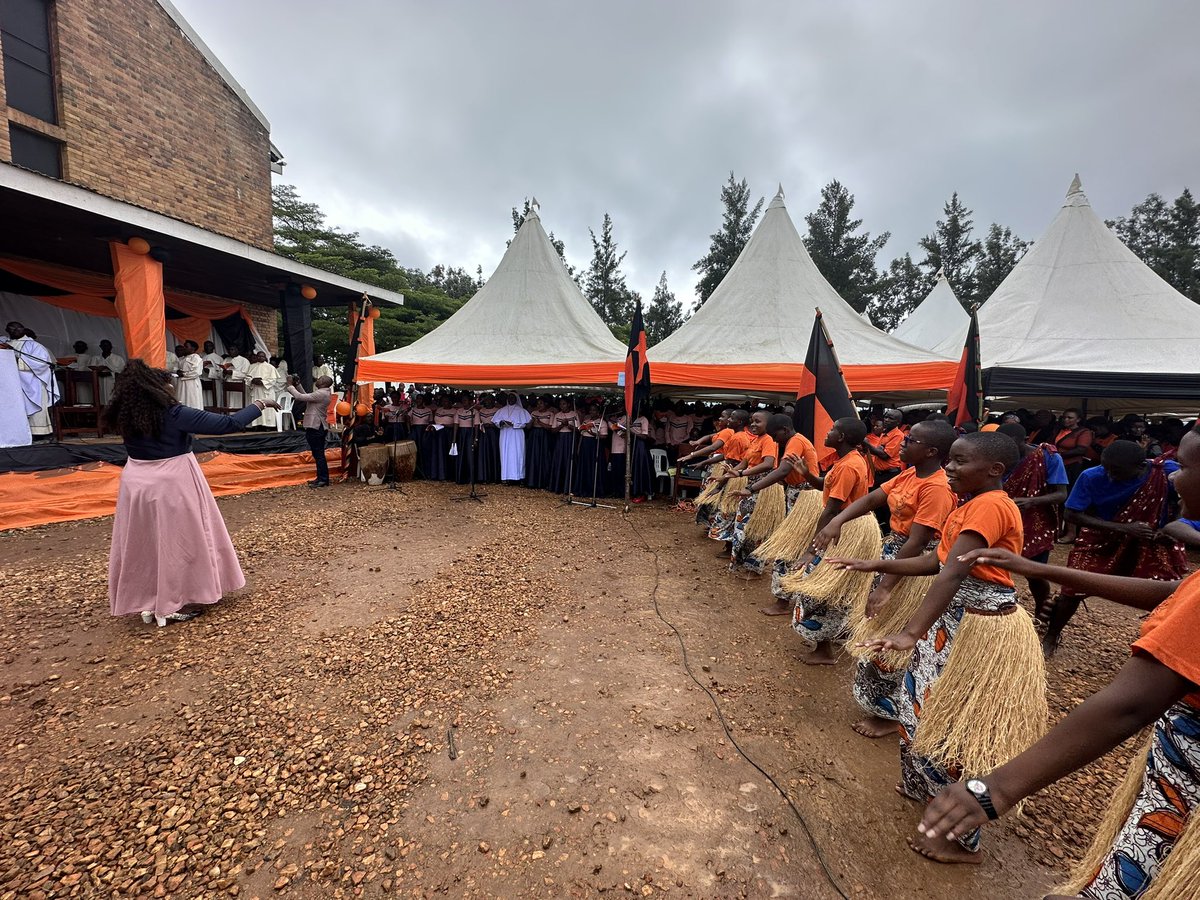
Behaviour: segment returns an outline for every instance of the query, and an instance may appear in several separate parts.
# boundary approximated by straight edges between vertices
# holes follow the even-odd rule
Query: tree
[[[972,239],[972,211],[964,207],[955,191],[943,207],[944,217],[936,223],[934,232],[921,239],[920,246],[926,255],[920,266],[924,274],[925,286],[923,295],[932,289],[939,269],[944,272],[960,301],[967,309],[976,302],[978,290],[975,275],[975,266],[982,252],[982,244]]]
[[[818,269],[835,290],[859,313],[865,310],[871,297],[880,287],[875,261],[878,253],[891,236],[887,231],[872,239],[869,232],[855,233],[862,227],[862,220],[851,218],[855,198],[838,180],[833,180],[822,189],[820,204],[816,210],[805,217],[808,227],[805,244]]]
[[[975,286],[975,302],[979,304],[985,302],[1012,270],[1029,247],[1029,242],[1025,241],[1013,234],[1010,228],[992,223],[983,242],[980,256],[974,270]]]
[[[709,251],[691,267],[702,275],[697,285],[697,308],[705,303],[731,268],[749,239],[763,205],[763,198],[759,199],[752,209],[749,208],[750,191],[746,180],[737,182],[731,170],[727,183],[722,188],[720,197],[724,208],[722,227],[720,231],[712,235]]]
[[[1168,206],[1159,194],[1153,193],[1132,209],[1130,215],[1107,223],[1130,249],[1157,274],[1194,302],[1200,303],[1200,206],[1186,187],[1172,205]]]
[[[480,289],[485,285],[486,281],[484,277],[481,264],[477,264],[475,283],[476,290]]]
[[[892,331],[928,294],[925,275],[912,259],[911,254],[907,253],[890,263],[887,274],[881,281],[878,290],[869,302],[868,311],[873,324],[884,331]]]
[[[634,305],[633,296],[620,270],[620,266],[626,254],[618,251],[617,243],[612,235],[612,217],[606,212],[603,219],[600,238],[589,228],[593,249],[593,258],[583,278],[585,296],[605,323],[615,335],[620,336],[622,328],[627,336]]]
[[[644,313],[644,323],[647,334],[647,343],[651,346],[660,342],[683,324],[684,318],[682,306],[668,287],[666,271],[663,271],[656,287],[650,304]]]

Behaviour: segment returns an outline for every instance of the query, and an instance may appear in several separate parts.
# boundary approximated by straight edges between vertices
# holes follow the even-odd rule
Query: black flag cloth
[[[840,418],[858,416],[834,350],[834,346],[824,326],[822,314],[818,308],[805,361],[805,366],[797,396],[794,415],[795,428],[818,448],[823,447],[824,440],[834,421]]]
[[[632,323],[625,367],[625,408],[628,425],[632,428],[635,407],[648,401],[651,385],[649,364],[646,357],[647,348],[641,303],[638,301]]]
[[[978,327],[976,315],[972,311],[967,337],[953,384],[949,387],[947,402],[947,417],[956,428],[968,422],[973,421],[979,424],[982,412],[982,399],[983,395]]]

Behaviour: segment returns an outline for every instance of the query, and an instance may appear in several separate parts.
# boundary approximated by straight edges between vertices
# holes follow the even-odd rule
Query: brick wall
[[[243,304],[254,326],[273,355],[279,355],[278,331],[277,318],[278,313],[275,309],[247,303]]]
[[[271,190],[268,133],[155,0],[55,0],[54,9],[61,124],[37,129],[65,142],[64,178],[110,197],[129,202],[263,248],[271,248]],[[38,122],[5,107],[0,91],[0,161],[10,161],[6,120],[37,128]]]

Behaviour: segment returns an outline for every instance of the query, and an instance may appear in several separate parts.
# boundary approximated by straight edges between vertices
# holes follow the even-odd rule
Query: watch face
[[[987,792],[987,786],[981,781],[977,779],[972,779],[967,782],[966,786],[971,793],[976,794],[983,794]]]

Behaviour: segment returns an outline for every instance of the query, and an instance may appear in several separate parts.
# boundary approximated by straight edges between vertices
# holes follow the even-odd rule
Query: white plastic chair
[[[653,474],[655,485],[663,478],[667,479],[668,485],[668,490],[660,493],[670,493],[673,488],[672,483],[673,477],[671,471],[668,466],[668,459],[666,450],[659,448],[653,448],[649,451],[651,456],[653,467]]]
[[[293,410],[294,398],[288,393],[281,393],[277,398],[280,408],[277,412],[276,418],[277,432],[281,432],[285,430],[284,423],[285,415],[290,421],[290,426],[287,430],[295,430],[297,426],[294,416]]]

